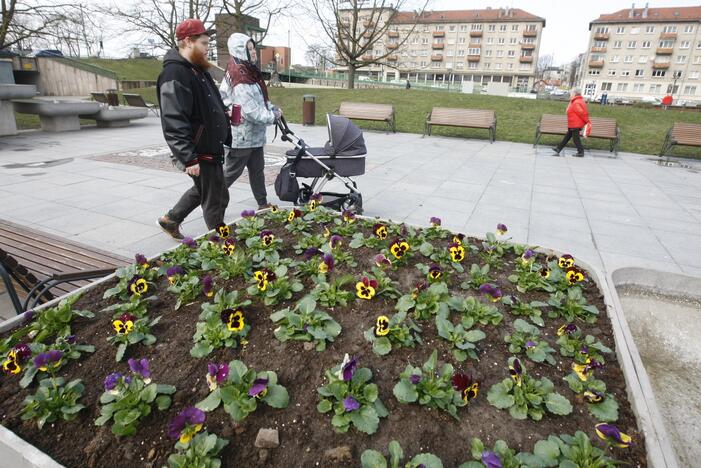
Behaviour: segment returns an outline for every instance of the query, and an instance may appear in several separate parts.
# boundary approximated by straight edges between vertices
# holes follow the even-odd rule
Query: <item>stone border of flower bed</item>
[[[614,334],[617,355],[626,381],[628,396],[637,419],[639,428],[645,435],[648,466],[655,468],[677,468],[678,465],[652,391],[649,379],[645,370],[626,321],[618,297],[615,293],[615,283],[610,275],[603,275],[598,269],[591,266],[584,261],[577,262],[588,270],[602,293]],[[4,427],[0,427],[0,459],[17,460],[16,468],[47,467],[53,468],[62,466],[38,449],[21,439]],[[23,317],[20,315],[0,324],[0,333],[13,328],[22,323]],[[74,291],[70,295],[84,292],[112,279],[114,274]],[[57,298],[36,309],[38,311],[58,303],[62,298]],[[560,255],[557,251],[540,247],[534,250],[541,253],[553,253]],[[177,245],[154,257],[158,257],[178,247]],[[228,224],[234,224],[239,222],[242,218],[237,218]],[[483,237],[467,234],[466,236],[478,239]],[[376,218],[358,216],[362,218],[375,220]],[[396,223],[391,220],[381,220],[387,222]],[[423,226],[413,226],[419,228]]]

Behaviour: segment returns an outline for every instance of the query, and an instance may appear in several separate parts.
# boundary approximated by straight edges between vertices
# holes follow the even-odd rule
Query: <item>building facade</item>
[[[485,84],[491,82],[504,82],[522,91],[530,90],[534,84],[542,31],[545,26],[545,19],[518,9],[496,9],[489,8],[480,10],[432,11],[419,16],[412,12],[388,11],[377,22],[390,22],[386,34],[375,43],[372,55],[380,57],[390,53],[382,62],[361,68],[357,73],[387,80],[406,80],[430,83],[455,83],[459,86],[462,81],[469,81]],[[367,31],[376,26],[370,22],[371,10],[361,10],[362,27]],[[349,22],[350,12],[344,10],[340,21]]]
[[[676,100],[701,102],[701,7],[651,8],[627,9],[610,14],[604,14],[590,23],[590,37],[586,60],[580,83],[584,95],[591,99],[598,99],[605,91],[609,101],[613,98],[652,101],[669,94]]]
[[[259,23],[259,19],[246,15],[237,18],[233,15],[227,14],[216,14],[215,21],[216,36],[215,36],[217,56],[216,58],[218,67],[225,69],[230,58],[227,43],[230,36],[235,33],[243,33],[253,38],[256,42],[258,52],[263,48],[261,39],[265,33],[265,29],[261,28]]]

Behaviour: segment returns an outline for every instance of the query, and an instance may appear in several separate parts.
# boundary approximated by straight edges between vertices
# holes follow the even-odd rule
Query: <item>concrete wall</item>
[[[103,92],[109,89],[118,89],[117,80],[113,79],[66,65],[50,58],[37,58],[39,72],[39,78],[37,84],[37,88],[41,95],[54,96],[89,96],[92,91]]]

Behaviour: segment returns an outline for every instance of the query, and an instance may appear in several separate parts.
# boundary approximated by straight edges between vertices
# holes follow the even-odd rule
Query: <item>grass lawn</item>
[[[156,59],[108,59],[86,58],[81,58],[80,61],[106,69],[115,72],[118,76],[118,80],[148,80],[155,81],[162,69],[162,62]]]

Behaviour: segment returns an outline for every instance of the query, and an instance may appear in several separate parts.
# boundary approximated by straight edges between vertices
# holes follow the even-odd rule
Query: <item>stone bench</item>
[[[49,132],[59,132],[80,130],[80,115],[91,115],[100,112],[100,104],[96,102],[80,101],[54,100],[54,101],[35,99],[30,100],[13,100],[15,111],[19,113],[39,115],[42,130]]]
[[[147,117],[148,113],[148,108],[131,107],[125,106],[113,107],[102,104],[98,112],[90,114],[81,114],[79,117],[83,119],[95,120],[98,128],[105,128],[124,127],[129,125],[130,121]]]
[[[16,121],[12,99],[20,99],[33,98],[37,93],[35,85],[20,85],[8,83],[4,83],[0,85],[0,136],[7,136],[17,134],[17,128]]]

